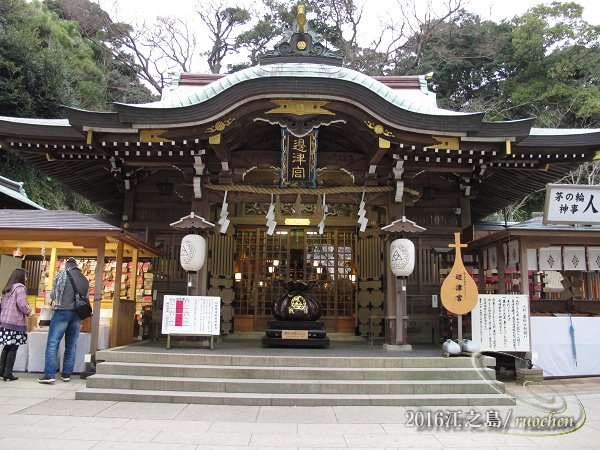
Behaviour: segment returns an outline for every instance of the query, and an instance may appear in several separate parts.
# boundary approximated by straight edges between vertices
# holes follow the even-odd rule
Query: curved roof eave
[[[68,120],[64,119],[38,119],[0,116],[0,135],[11,137],[9,136],[19,137],[26,136],[34,138],[48,138],[48,137],[72,140],[79,140],[83,137],[78,131],[71,126]]]
[[[367,110],[378,111],[392,123],[410,125],[412,129],[437,130],[452,132],[462,132],[477,131],[481,125],[483,113],[468,113],[445,110],[437,107],[423,93],[424,101],[416,101],[415,96],[403,95],[403,91],[393,89],[373,78],[351,69],[321,64],[311,64],[288,63],[252,67],[226,76],[200,88],[197,92],[181,97],[169,97],[160,101],[138,105],[115,103],[121,122],[137,124],[180,123],[203,123],[218,115],[218,111],[230,110],[243,99],[270,98],[277,96],[302,97],[307,98],[316,96],[320,98],[351,101],[364,105]]]
[[[590,129],[538,128],[531,128],[529,136],[519,142],[519,146],[533,146],[538,147],[542,146],[549,147],[556,147],[600,145],[600,128]]]

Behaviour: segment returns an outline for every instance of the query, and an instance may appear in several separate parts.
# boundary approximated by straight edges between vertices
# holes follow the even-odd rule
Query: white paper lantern
[[[199,271],[204,265],[206,254],[206,242],[203,236],[191,234],[186,236],[182,239],[180,253],[180,262],[183,269],[187,271]]]
[[[391,243],[390,250],[390,267],[395,276],[408,276],[413,272],[415,263],[415,248],[413,242],[407,239],[396,239]]]

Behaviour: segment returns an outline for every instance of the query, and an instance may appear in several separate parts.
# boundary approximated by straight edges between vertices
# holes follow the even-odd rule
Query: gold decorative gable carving
[[[227,127],[234,121],[235,121],[235,118],[229,118],[222,121],[220,120],[214,123],[214,125],[206,129],[205,132],[208,133],[221,132]]]
[[[373,130],[375,134],[379,135],[383,135],[387,137],[395,137],[393,132],[390,131],[385,129],[383,125],[379,124],[376,124],[370,121],[365,121],[365,123],[369,128]]]
[[[326,101],[312,100],[297,100],[291,99],[289,100],[271,100],[271,102],[277,104],[277,108],[266,111],[265,114],[274,114],[278,113],[298,115],[298,116],[309,115],[335,115],[334,112],[321,108],[331,102]]]

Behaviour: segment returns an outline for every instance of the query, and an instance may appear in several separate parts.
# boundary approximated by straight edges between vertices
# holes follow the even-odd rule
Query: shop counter
[[[32,372],[44,372],[45,352],[48,335],[48,331],[31,331],[28,336],[28,348],[27,371]],[[90,353],[91,333],[80,332],[77,345],[74,369],[74,373],[79,373],[85,371],[85,365],[84,358],[86,353]],[[62,370],[62,362],[64,351],[64,337],[59,346],[57,370]]]

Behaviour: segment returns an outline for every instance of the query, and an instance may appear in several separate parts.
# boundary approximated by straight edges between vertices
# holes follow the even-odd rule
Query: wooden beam
[[[208,147],[213,150],[217,157],[219,158],[220,162],[225,162],[231,166],[231,151],[228,145],[223,143],[217,145],[213,144],[208,144]]]
[[[368,166],[374,165],[378,165],[379,163],[383,158],[390,150],[385,148],[379,148],[373,152],[369,161]]]
[[[49,267],[48,282],[45,288],[47,292],[51,290],[53,285],[54,278],[56,274],[57,249],[53,246],[51,249],[51,254],[50,258]]]

